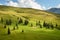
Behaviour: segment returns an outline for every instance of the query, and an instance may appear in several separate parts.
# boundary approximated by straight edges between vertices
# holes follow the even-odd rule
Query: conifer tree
[[[9,27],[8,29],[8,35],[11,33]]]

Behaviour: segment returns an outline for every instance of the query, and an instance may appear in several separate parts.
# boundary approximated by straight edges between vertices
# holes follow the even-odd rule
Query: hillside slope
[[[50,8],[52,9],[48,9],[47,11],[55,13],[60,14],[60,8]]]
[[[40,21],[52,22],[52,23],[55,23],[55,24],[58,23],[60,25],[60,15],[58,16],[58,14],[56,15],[52,13],[41,10],[31,9],[31,8],[15,8],[16,7],[0,6],[0,17],[6,17],[6,18],[12,17],[12,18],[23,17],[23,18],[28,18],[29,20],[36,21],[40,20]],[[58,16],[58,17],[57,16]]]
[[[0,40],[60,40],[60,15],[59,14],[55,14],[50,12],[47,12],[42,10],[31,9],[31,8],[16,8],[16,7],[10,7],[10,6],[0,6]],[[28,25],[24,25],[24,23],[26,24],[26,20],[28,20]],[[45,24],[45,26],[43,25],[45,21],[46,23],[48,23],[48,25],[47,24]],[[10,29],[10,32],[7,30]],[[18,23],[22,22],[21,24]],[[50,24],[52,24],[51,26]],[[10,34],[8,34],[9,32]],[[21,20],[21,19],[23,19]],[[37,22],[39,22],[37,23]],[[56,24],[58,24],[56,25]],[[57,26],[57,25],[59,25]],[[45,26],[47,26],[45,27]],[[23,22],[22,21],[23,21]],[[37,25],[38,24],[38,25]]]

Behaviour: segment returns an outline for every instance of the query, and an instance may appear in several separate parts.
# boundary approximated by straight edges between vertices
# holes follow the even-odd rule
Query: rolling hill
[[[8,16],[8,17],[26,17],[31,20],[32,19],[34,21],[34,20],[36,21],[37,20],[47,21],[47,22],[58,23],[60,25],[60,15],[59,14],[56,14],[56,15],[54,13],[48,12],[47,11],[43,11],[43,10],[36,10],[36,9],[31,9],[31,8],[15,8],[16,7],[0,6],[0,18],[2,14],[4,16],[7,15],[6,17]],[[9,15],[9,16],[8,15]]]
[[[17,8],[17,7],[11,7],[11,6],[2,6],[2,5],[0,5],[0,40],[60,40],[60,14],[55,14],[51,12],[48,12],[43,10],[36,10],[36,9],[32,9],[32,8]],[[48,24],[53,24],[53,26],[51,26],[52,27],[52,29],[51,28],[49,28],[50,26],[49,25],[46,25],[49,26],[48,28],[46,28],[43,25],[44,22],[48,23]],[[22,18],[23,21],[23,23],[20,24],[17,24],[18,23],[19,18]],[[29,24],[28,25],[24,25],[25,20],[28,20],[29,21]],[[10,28],[11,34],[9,35],[7,34],[8,28]],[[39,24],[41,24],[40,26],[36,26],[36,22],[39,21]],[[56,29],[55,26],[57,26],[58,25],[58,28],[59,30]],[[10,26],[9,23],[11,23],[12,22],[12,24]],[[18,26],[18,29],[15,28]],[[21,22],[21,19],[20,20],[19,22]],[[54,26],[54,29],[53,29],[53,26]],[[7,23],[8,25],[6,25]],[[8,22],[9,19],[9,22]],[[31,24],[33,24],[31,25]],[[56,25],[56,24],[58,24]],[[41,26],[42,25],[42,27]],[[13,30],[13,29],[15,29]],[[33,26],[33,27],[32,26]],[[42,27],[43,27],[43,28]],[[23,31],[22,31],[23,30]]]
[[[48,9],[47,11],[52,12],[59,14],[60,14],[60,8],[50,8],[52,9]]]

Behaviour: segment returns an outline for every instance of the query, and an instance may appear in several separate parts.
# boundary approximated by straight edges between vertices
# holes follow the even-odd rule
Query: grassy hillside
[[[36,10],[36,9],[31,9],[31,8],[16,8],[16,7],[10,7],[10,6],[0,6],[0,40],[60,40],[60,15],[52,13],[46,11],[43,11],[43,10]],[[49,24],[52,24],[54,26],[54,29],[51,29],[50,27],[48,29],[43,26],[43,24],[45,22]],[[8,20],[11,20],[12,23],[11,23],[11,25],[6,25],[6,23]],[[18,21],[21,18],[23,22],[23,23],[20,24],[17,24],[18,23]],[[29,22],[28,25],[24,25],[25,20],[28,20]],[[40,26],[36,26],[36,22],[40,21]],[[7,31],[8,31],[8,28],[10,29],[11,33],[9,36]],[[58,25],[58,28],[59,30],[58,30],[55,28],[56,27],[56,24]],[[3,27],[6,25],[6,28]],[[18,25],[18,29],[16,27]],[[41,24],[43,28],[41,28]],[[23,32],[22,32],[23,29]],[[16,24],[17,24],[17,25]],[[32,24],[32,25],[31,24]],[[15,27],[15,28],[14,28]],[[14,30],[13,29],[14,29]]]

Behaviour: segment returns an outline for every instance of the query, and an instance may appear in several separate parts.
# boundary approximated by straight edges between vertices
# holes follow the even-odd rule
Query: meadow
[[[60,40],[60,14],[56,14],[49,12],[41,10],[39,10],[28,8],[18,8],[6,6],[0,6],[0,40]],[[9,30],[9,31],[8,32],[8,30]],[[10,32],[10,33],[9,34],[9,32]]]

